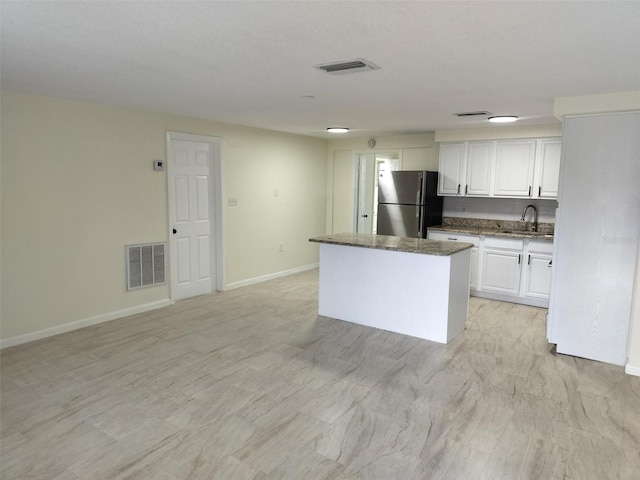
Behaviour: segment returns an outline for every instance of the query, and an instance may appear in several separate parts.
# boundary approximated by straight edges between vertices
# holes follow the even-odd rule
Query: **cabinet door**
[[[428,239],[442,241],[457,241],[462,242],[471,243],[475,246],[471,249],[470,272],[470,288],[474,289],[478,289],[478,277],[479,253],[480,237],[478,236],[467,235],[444,231],[436,231],[428,230]]]
[[[478,272],[479,250],[478,246],[471,249],[470,272],[470,289],[478,289]]]
[[[536,171],[537,187],[534,192],[535,198],[549,198],[553,199],[557,198],[558,192],[559,175],[561,152],[561,140],[554,139],[552,140],[540,140],[536,164]]]
[[[517,252],[511,251],[493,250],[485,247],[483,251],[482,275],[481,286],[482,290],[504,294],[515,295],[519,294],[522,254]]]
[[[516,141],[498,141],[496,148],[496,160],[494,194],[496,196],[521,197],[531,197],[533,188],[533,178],[535,158],[535,140],[520,140]]]
[[[490,184],[492,172],[493,160],[494,142],[472,142],[468,144],[466,168],[466,185],[464,189],[464,194],[470,196],[489,196],[490,192]]]
[[[462,193],[462,181],[464,174],[466,147],[465,143],[458,143],[454,144],[443,144],[440,146],[439,167],[438,195],[445,196],[456,196]]]
[[[527,257],[527,266],[525,283],[524,296],[534,298],[549,299],[549,295],[551,282],[551,265],[552,255],[536,254],[531,253]]]

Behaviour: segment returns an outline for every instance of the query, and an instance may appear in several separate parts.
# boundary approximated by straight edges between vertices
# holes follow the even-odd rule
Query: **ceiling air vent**
[[[315,68],[322,70],[330,74],[338,74],[360,72],[358,71],[375,70],[380,69],[380,67],[366,60],[360,58],[354,60],[317,65]]]
[[[454,113],[453,115],[460,117],[484,116],[492,115],[491,114],[491,113],[484,111],[474,111],[472,112],[468,112]]]

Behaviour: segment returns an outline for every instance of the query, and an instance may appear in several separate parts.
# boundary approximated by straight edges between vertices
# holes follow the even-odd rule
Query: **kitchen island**
[[[470,253],[474,244],[369,234],[343,233],[308,239],[320,245],[319,314],[325,316],[447,344],[463,331],[468,312]]]

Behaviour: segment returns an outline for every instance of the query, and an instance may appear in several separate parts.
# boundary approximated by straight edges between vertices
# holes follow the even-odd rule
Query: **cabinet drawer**
[[[549,241],[530,240],[528,248],[529,252],[533,252],[553,254],[553,242]]]
[[[468,235],[451,232],[441,231],[436,232],[428,231],[428,239],[436,240],[441,241],[457,241],[461,242],[472,243],[476,247],[478,247],[480,242],[480,237],[478,236]]]
[[[486,236],[484,244],[486,247],[502,249],[511,250],[522,251],[524,246],[524,239],[516,239],[497,237],[490,236]]]

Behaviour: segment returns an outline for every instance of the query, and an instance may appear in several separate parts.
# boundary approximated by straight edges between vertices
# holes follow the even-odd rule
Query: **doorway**
[[[221,138],[172,132],[167,132],[167,164],[169,229],[170,281],[172,302],[223,289],[222,239],[221,154]]]
[[[355,231],[357,233],[376,233],[377,227],[378,183],[379,173],[382,171],[395,171],[401,169],[401,162],[399,152],[388,152],[384,153],[368,153],[358,155],[357,168],[357,185]]]

